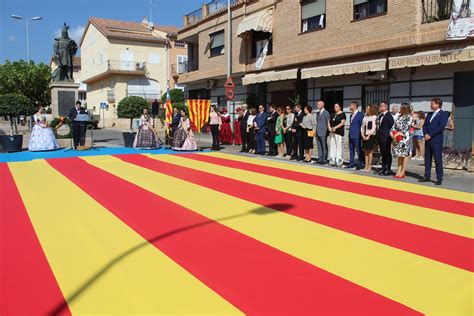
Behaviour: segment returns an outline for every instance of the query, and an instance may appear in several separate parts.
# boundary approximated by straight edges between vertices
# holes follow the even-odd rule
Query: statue
[[[58,38],[55,38],[54,47],[54,54],[53,58],[58,67],[54,70],[52,74],[52,78],[53,82],[60,81],[68,81],[73,82],[73,58],[77,51],[78,47],[75,41],[69,38],[68,31],[69,27],[64,23],[62,30],[62,36]]]

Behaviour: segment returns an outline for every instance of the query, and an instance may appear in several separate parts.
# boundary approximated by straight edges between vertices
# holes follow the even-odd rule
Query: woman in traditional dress
[[[44,108],[41,106],[39,106],[38,111],[33,115],[34,120],[34,124],[32,132],[30,138],[28,149],[31,151],[44,151],[53,150],[59,148],[58,143],[52,130],[49,126],[44,113]]]
[[[225,144],[229,145],[232,144],[232,131],[230,123],[231,122],[231,118],[227,111],[228,110],[224,108],[222,111],[221,115],[222,123],[219,137],[221,144]]]
[[[239,107],[236,110],[238,117],[239,118],[234,121],[234,145],[242,145],[242,139],[241,134],[240,123],[243,118],[244,111]]]
[[[141,117],[140,118],[138,131],[135,138],[133,146],[135,148],[157,148],[157,137],[154,131],[151,117],[149,114],[148,109],[145,108]]]
[[[181,151],[193,151],[197,150],[197,143],[194,134],[192,130],[191,123],[185,111],[181,109],[181,117],[179,125],[177,130],[175,133],[175,137],[173,137],[173,145],[171,149]]]
[[[392,150],[392,155],[398,158],[398,171],[394,178],[400,179],[405,178],[405,174],[408,160],[411,152],[413,131],[412,127],[413,125],[413,118],[411,114],[412,111],[410,105],[402,103],[400,112],[400,116],[396,119],[394,124],[391,130],[391,135],[393,139],[394,143]]]

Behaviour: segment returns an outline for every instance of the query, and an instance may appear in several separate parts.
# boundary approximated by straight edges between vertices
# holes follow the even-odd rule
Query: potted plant
[[[22,150],[23,139],[23,135],[18,134],[17,122],[17,118],[21,115],[30,116],[35,112],[35,107],[32,103],[26,96],[19,94],[10,93],[0,95],[0,116],[8,116],[10,123],[10,135],[0,135],[0,141],[4,152],[16,152]]]
[[[145,108],[149,110],[151,109],[148,103],[144,98],[136,96],[128,96],[123,99],[118,103],[117,110],[117,114],[119,118],[130,118],[130,132],[123,132],[123,136],[125,147],[133,147],[133,144],[136,132],[133,132],[133,119],[139,118],[143,112]]]

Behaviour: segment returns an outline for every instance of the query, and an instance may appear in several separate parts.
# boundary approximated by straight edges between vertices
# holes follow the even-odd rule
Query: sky
[[[0,0],[0,64],[7,59],[13,61],[21,59],[26,60],[26,26],[24,21],[11,18],[12,14],[28,18],[40,16],[42,20],[29,22],[30,59],[36,62],[43,62],[48,64],[52,55],[54,38],[58,36],[64,22],[69,25],[69,35],[79,43],[83,30],[87,23],[89,17],[98,17],[129,21],[142,21],[143,17],[150,15],[150,0]],[[207,0],[153,0],[153,23],[161,25],[174,25],[182,28],[184,15],[198,9]]]

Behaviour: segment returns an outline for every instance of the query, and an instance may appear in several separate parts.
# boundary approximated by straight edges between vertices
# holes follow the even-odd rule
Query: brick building
[[[454,111],[458,133],[455,140],[459,147],[471,147],[474,125],[474,93],[470,87],[474,81],[474,38],[449,42],[445,38],[452,0],[255,0],[233,1],[232,5],[232,74],[236,85],[236,102],[250,96],[254,102],[263,103],[285,104],[297,96],[305,103],[314,104],[317,99],[324,99],[330,108],[336,102],[342,103],[346,109],[351,100],[357,100],[363,105],[388,100],[392,105],[410,101],[415,110],[429,111],[429,101],[436,95],[444,100],[444,109]],[[184,84],[186,93],[191,98],[210,97],[214,104],[224,105],[224,85],[227,63],[227,12],[225,7],[226,1],[216,0],[183,17],[185,27],[178,32],[178,40],[188,43],[188,59],[174,75],[180,84]]]

